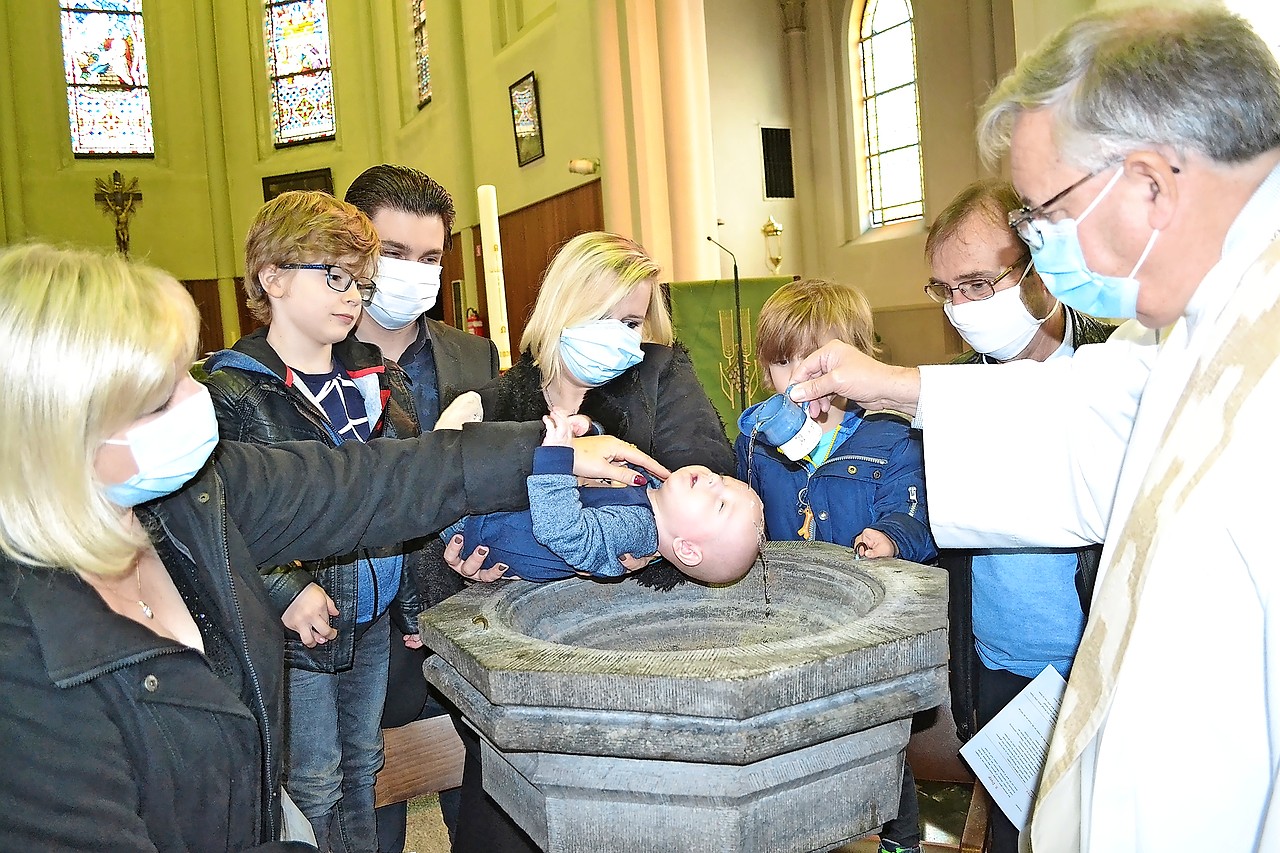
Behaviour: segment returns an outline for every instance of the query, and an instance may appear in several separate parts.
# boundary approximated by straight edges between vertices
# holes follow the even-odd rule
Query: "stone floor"
[[[411,800],[408,806],[407,841],[405,850],[411,853],[449,853],[449,839],[441,818],[438,800],[434,794]]]
[[[964,824],[965,813],[968,803],[968,787],[948,783],[918,782],[925,839],[924,849],[928,853],[944,853],[957,850],[959,836]],[[406,851],[413,853],[449,853],[448,837],[442,822],[437,799],[434,795],[410,800]],[[873,853],[877,848],[877,840],[873,837],[845,845],[833,853]]]

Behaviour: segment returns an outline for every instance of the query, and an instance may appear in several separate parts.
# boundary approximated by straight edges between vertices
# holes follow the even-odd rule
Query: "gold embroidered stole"
[[[1242,405],[1280,356],[1280,282],[1268,278],[1280,261],[1280,243],[1274,243],[1244,277],[1224,312],[1208,331],[1213,337],[1198,361],[1163,432],[1097,593],[1056,723],[1032,817],[1030,837],[1024,831],[1021,846],[1042,853],[1080,850],[1085,788],[1081,756],[1096,737],[1109,709],[1121,664],[1129,644],[1142,593],[1163,524],[1177,524],[1177,515],[1187,498],[1232,440],[1234,419]],[[1211,411],[1222,411],[1222,421],[1204,416]]]

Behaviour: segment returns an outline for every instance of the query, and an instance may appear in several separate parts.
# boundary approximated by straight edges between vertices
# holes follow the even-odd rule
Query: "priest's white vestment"
[[[1056,363],[922,368],[919,423],[924,429],[929,511],[941,547],[1075,546],[1106,539],[1092,610],[1054,734],[1030,829],[1035,853],[1194,850],[1280,851],[1280,511],[1280,321],[1280,168],[1256,192],[1229,231],[1222,254],[1158,349],[1125,342],[1089,346]]]

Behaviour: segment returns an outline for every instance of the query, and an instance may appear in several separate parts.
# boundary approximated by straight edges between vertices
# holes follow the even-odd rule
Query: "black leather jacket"
[[[222,438],[265,445],[298,440],[315,440],[335,447],[338,443],[321,412],[293,385],[291,372],[267,341],[264,327],[239,340],[233,348],[214,354],[204,364]],[[414,541],[399,546],[331,556],[319,561],[265,568],[260,572],[271,599],[280,615],[310,582],[320,583],[339,609],[336,640],[311,648],[304,646],[292,631],[286,631],[286,660],[289,665],[316,672],[336,672],[351,668],[354,658],[358,560],[404,553],[404,568],[390,608],[394,629],[406,634],[416,633],[422,604],[416,582],[422,542]],[[419,434],[407,377],[396,364],[384,361],[379,350],[352,337],[334,345],[334,357],[353,375],[377,375],[382,415],[372,430],[375,437],[404,438]]]

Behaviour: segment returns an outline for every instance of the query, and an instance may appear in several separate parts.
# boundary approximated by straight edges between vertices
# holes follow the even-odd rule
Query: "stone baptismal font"
[[[897,812],[903,759],[913,713],[937,706],[944,698],[947,655],[947,586],[943,571],[899,560],[854,560],[852,550],[822,543],[767,543],[763,558],[741,582],[721,588],[686,582],[665,593],[627,580],[612,584],[580,579],[538,585],[519,581],[473,586],[423,614],[422,640],[437,653],[426,663],[427,679],[454,702],[481,737],[484,788],[543,849],[557,853],[615,851],[807,851],[828,849],[874,830]]]

